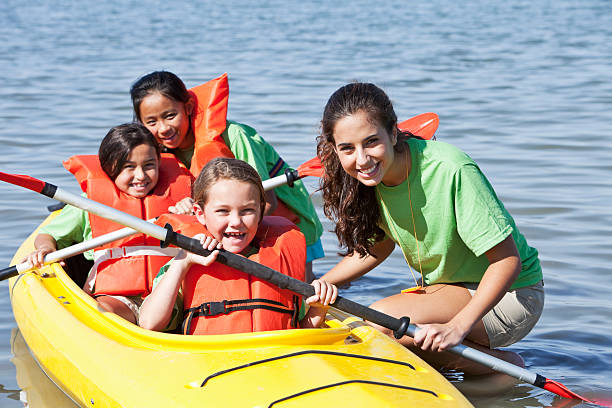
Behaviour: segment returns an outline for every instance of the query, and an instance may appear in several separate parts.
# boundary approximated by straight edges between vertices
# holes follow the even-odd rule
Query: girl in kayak
[[[76,176],[87,197],[144,219],[152,218],[167,212],[168,208],[184,197],[190,190],[192,176],[172,157],[161,157],[159,146],[151,133],[142,124],[130,123],[112,128],[101,142],[98,155],[73,156],[63,165]],[[142,297],[149,293],[153,278],[159,269],[171,257],[167,256],[130,255],[126,252],[130,246],[137,246],[140,251],[147,249],[147,244],[155,250],[159,249],[159,242],[139,234],[112,243],[98,249],[95,263],[89,265],[86,281],[76,282],[97,300],[101,307],[135,323]],[[26,258],[35,267],[41,266],[45,255],[56,250],[96,237],[120,228],[119,225],[68,204],[51,223],[42,227],[35,240],[35,251]],[[86,259],[94,261],[94,250],[84,253]]]
[[[491,186],[474,161],[461,151],[445,143],[422,140],[397,129],[397,118],[390,100],[380,88],[368,83],[352,83],[337,90],[330,98],[324,110],[317,150],[327,175],[322,182],[325,215],[335,222],[335,231],[342,246],[346,248],[345,257],[320,279],[338,285],[357,279],[378,265],[390,255],[396,244],[400,246],[409,268],[422,274],[420,282],[413,276],[416,288],[376,301],[371,307],[396,317],[407,316],[421,328],[413,338],[404,337],[398,341],[407,346],[416,346],[428,361],[439,366],[459,369],[472,374],[490,373],[486,369],[443,353],[430,353],[445,350],[464,341],[484,351],[517,364],[523,363],[517,354],[492,349],[512,344],[524,337],[535,325],[542,311],[544,297],[542,275],[537,250],[529,246]]]
[[[175,231],[198,238],[205,249],[213,252],[205,257],[182,250],[168,264],[161,268],[152,292],[143,302],[139,322],[140,326],[153,330],[171,330],[183,319],[183,334],[222,334],[281,329],[295,327],[316,327],[323,322],[327,305],[335,301],[337,290],[334,285],[316,280],[312,283],[316,294],[306,300],[311,307],[300,320],[301,301],[294,294],[240,271],[215,262],[220,249],[246,257],[300,280],[304,279],[306,248],[304,237],[294,224],[281,217],[264,217],[265,201],[261,180],[255,169],[245,162],[237,159],[217,158],[207,164],[194,183],[192,189],[194,215],[168,215],[159,219],[160,224],[169,222]]]
[[[255,168],[263,180],[282,174],[288,167],[273,147],[262,138],[251,127],[226,119],[228,94],[227,74],[196,87],[187,90],[181,79],[171,72],[157,71],[143,76],[133,84],[130,91],[133,105],[135,118],[146,126],[167,151],[172,152],[197,177],[203,166],[211,159],[217,157],[233,157],[245,161]],[[324,254],[320,239],[322,227],[308,193],[302,182],[297,180],[292,187],[286,185],[278,187],[273,191],[266,192],[266,202],[265,215],[279,215],[289,219],[297,225],[305,236],[308,247],[307,258],[307,280],[312,281],[312,260],[322,258]],[[179,203],[174,211],[178,213],[191,211],[193,202],[189,201]]]

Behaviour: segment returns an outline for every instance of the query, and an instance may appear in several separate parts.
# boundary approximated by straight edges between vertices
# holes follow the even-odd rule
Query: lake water
[[[540,322],[528,337],[510,348],[524,357],[529,369],[566,384],[572,390],[598,400],[612,400],[612,328],[612,68],[612,3],[606,0],[510,1],[501,2],[433,0],[410,5],[400,1],[314,1],[216,2],[3,0],[0,4],[0,171],[32,175],[75,192],[79,190],[72,176],[62,168],[60,161],[76,153],[94,153],[109,127],[132,120],[128,88],[140,75],[159,69],[174,71],[191,87],[228,71],[230,79],[230,118],[253,126],[295,167],[315,155],[315,137],[325,101],[336,88],[354,79],[378,83],[391,97],[401,120],[429,110],[441,116],[437,138],[460,147],[478,162],[532,246],[538,248],[545,274],[546,306]],[[6,267],[19,244],[45,216],[51,200],[5,183],[0,186],[0,258]],[[412,284],[400,252],[396,252],[381,266],[341,293],[354,301],[370,303]],[[6,281],[0,287],[0,407],[22,407],[11,345],[15,327]],[[524,384],[494,398],[472,398],[474,405],[504,407],[571,406],[575,404]],[[322,274],[338,261],[336,238],[327,231],[322,239],[328,257],[315,263],[315,273]],[[321,214],[321,197],[315,193],[313,198]],[[314,192],[318,181],[311,179],[306,184]]]

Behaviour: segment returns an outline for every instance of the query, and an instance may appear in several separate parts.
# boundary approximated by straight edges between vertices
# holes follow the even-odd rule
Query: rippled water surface
[[[599,400],[611,400],[612,318],[612,72],[612,3],[605,0],[557,1],[456,2],[437,0],[408,5],[404,2],[240,1],[219,2],[3,0],[0,4],[0,171],[32,175],[76,192],[78,187],[60,161],[75,153],[94,153],[109,127],[131,120],[129,86],[140,76],[155,69],[173,70],[191,87],[227,71],[230,77],[230,118],[253,126],[295,167],[315,155],[315,137],[324,104],[333,90],[354,79],[376,82],[392,96],[400,120],[429,110],[440,114],[438,138],[462,148],[479,163],[532,246],[538,247],[544,269],[547,299],[544,315],[532,334],[511,348],[525,359],[529,369],[564,383],[573,390]],[[0,184],[0,258],[6,267],[19,244],[46,215],[49,200],[22,189]],[[14,355],[24,355],[11,310],[6,281],[0,297],[0,406],[22,407]],[[343,295],[365,304],[398,291],[412,282],[398,251],[379,268],[353,284]],[[543,391],[524,384],[494,398],[471,397],[476,406],[523,407],[574,405]],[[327,232],[322,239],[328,256],[315,264],[315,273],[322,274],[338,261],[335,237]],[[317,193],[313,197],[320,211],[321,199]],[[317,180],[308,180],[312,192]],[[45,386],[43,377],[36,383]]]

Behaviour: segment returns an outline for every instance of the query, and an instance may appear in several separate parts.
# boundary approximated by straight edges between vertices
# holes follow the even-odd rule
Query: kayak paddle
[[[44,257],[43,264],[50,264],[82,253],[89,250],[140,232],[136,230],[126,227],[77,244],[49,253]],[[0,281],[4,280],[33,269],[32,265],[28,261],[0,270]],[[155,218],[148,221],[153,222]]]
[[[163,228],[154,224],[81,196],[63,190],[52,184],[24,175],[16,175],[0,172],[0,180],[23,187],[74,206],[129,227],[158,239],[166,246],[172,244],[194,253],[205,256],[209,255],[210,251],[204,249],[199,241],[174,232],[171,228]],[[460,344],[447,350],[462,357],[481,364],[493,370],[513,377],[566,398],[578,399],[587,402],[593,402],[571,391],[562,384],[472,348]],[[263,265],[221,249],[216,261],[267,281],[283,289],[287,289],[307,297],[314,295],[314,289],[311,285],[283,274]],[[419,328],[411,324],[408,317],[396,318],[339,296],[331,306],[392,330],[397,339],[406,335],[413,337]]]

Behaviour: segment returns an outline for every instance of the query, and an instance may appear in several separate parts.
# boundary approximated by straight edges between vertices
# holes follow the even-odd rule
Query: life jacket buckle
[[[226,301],[224,300],[220,302],[208,302],[204,303],[200,306],[202,311],[202,316],[216,316],[222,314],[228,314],[228,311],[226,309]]]

